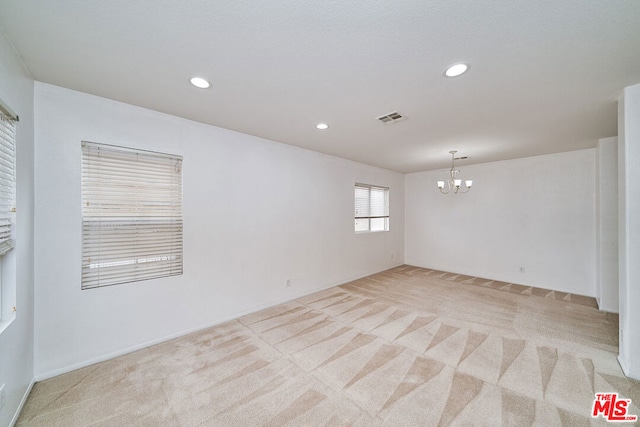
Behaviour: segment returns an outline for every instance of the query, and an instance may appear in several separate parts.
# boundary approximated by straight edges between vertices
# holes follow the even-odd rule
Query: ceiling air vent
[[[391,124],[407,119],[397,112],[392,112],[385,115],[376,118],[378,120],[385,124]]]

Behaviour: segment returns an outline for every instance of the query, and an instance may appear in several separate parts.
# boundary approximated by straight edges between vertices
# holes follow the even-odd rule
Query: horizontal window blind
[[[12,238],[12,234],[13,222],[12,217],[15,210],[15,122],[16,120],[0,112],[0,256],[5,254],[14,246]]]
[[[355,184],[355,231],[383,231],[388,230],[389,208],[389,189],[385,187],[381,187],[363,184]]]
[[[182,170],[182,157],[178,156],[87,142],[82,142],[82,190],[83,236],[82,290],[136,281],[182,274],[183,268]]]

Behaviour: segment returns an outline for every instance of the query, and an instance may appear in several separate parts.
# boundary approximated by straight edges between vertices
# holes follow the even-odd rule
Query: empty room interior
[[[640,2],[632,0],[487,1],[317,2],[162,1],[0,0],[0,426],[433,426],[460,425],[546,426],[639,425],[640,397]]]

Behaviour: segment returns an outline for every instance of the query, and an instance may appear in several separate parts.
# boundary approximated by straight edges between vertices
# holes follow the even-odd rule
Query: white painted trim
[[[11,422],[9,423],[9,427],[14,427],[18,420],[22,410],[27,400],[36,381],[33,377],[23,396]]]
[[[583,290],[570,287],[556,286],[546,283],[538,283],[534,284],[524,279],[517,281],[510,280],[506,275],[497,274],[490,278],[485,275],[479,275],[471,269],[460,268],[455,271],[438,266],[412,262],[406,260],[405,264],[407,265],[434,270],[443,271],[450,273],[475,277],[488,280],[505,282],[529,287],[530,286],[551,291],[555,291],[573,294],[574,295],[596,298],[596,294],[590,295],[586,295]]]
[[[617,357],[617,359],[619,364],[622,370],[625,375],[625,376],[629,377],[627,374],[628,370],[619,354]]]
[[[293,301],[300,298],[334,287],[338,286],[384,271],[404,265],[404,263],[399,263],[396,265],[372,272],[346,280],[338,284],[334,283],[327,284],[308,292],[300,292],[292,297],[282,301],[260,305],[252,308],[240,313],[213,322],[156,339],[91,359],[52,371],[36,375],[34,379],[37,382],[51,378],[79,369],[98,363],[105,361],[161,343],[212,327],[236,319],[240,317]]]
[[[12,324],[16,317],[14,312],[9,315],[11,316],[9,319],[0,321],[0,334],[1,334]]]
[[[623,361],[623,360],[619,354],[617,358],[617,359],[620,366],[625,376],[630,379],[636,380],[640,380],[640,373],[631,372],[627,367]]]

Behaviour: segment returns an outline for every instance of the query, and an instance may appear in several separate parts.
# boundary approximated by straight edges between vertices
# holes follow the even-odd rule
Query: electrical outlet
[[[291,287],[291,279],[287,279],[286,282],[286,287]]]
[[[5,388],[5,384],[2,384],[0,387],[0,410],[1,412],[4,407],[6,402]]]

